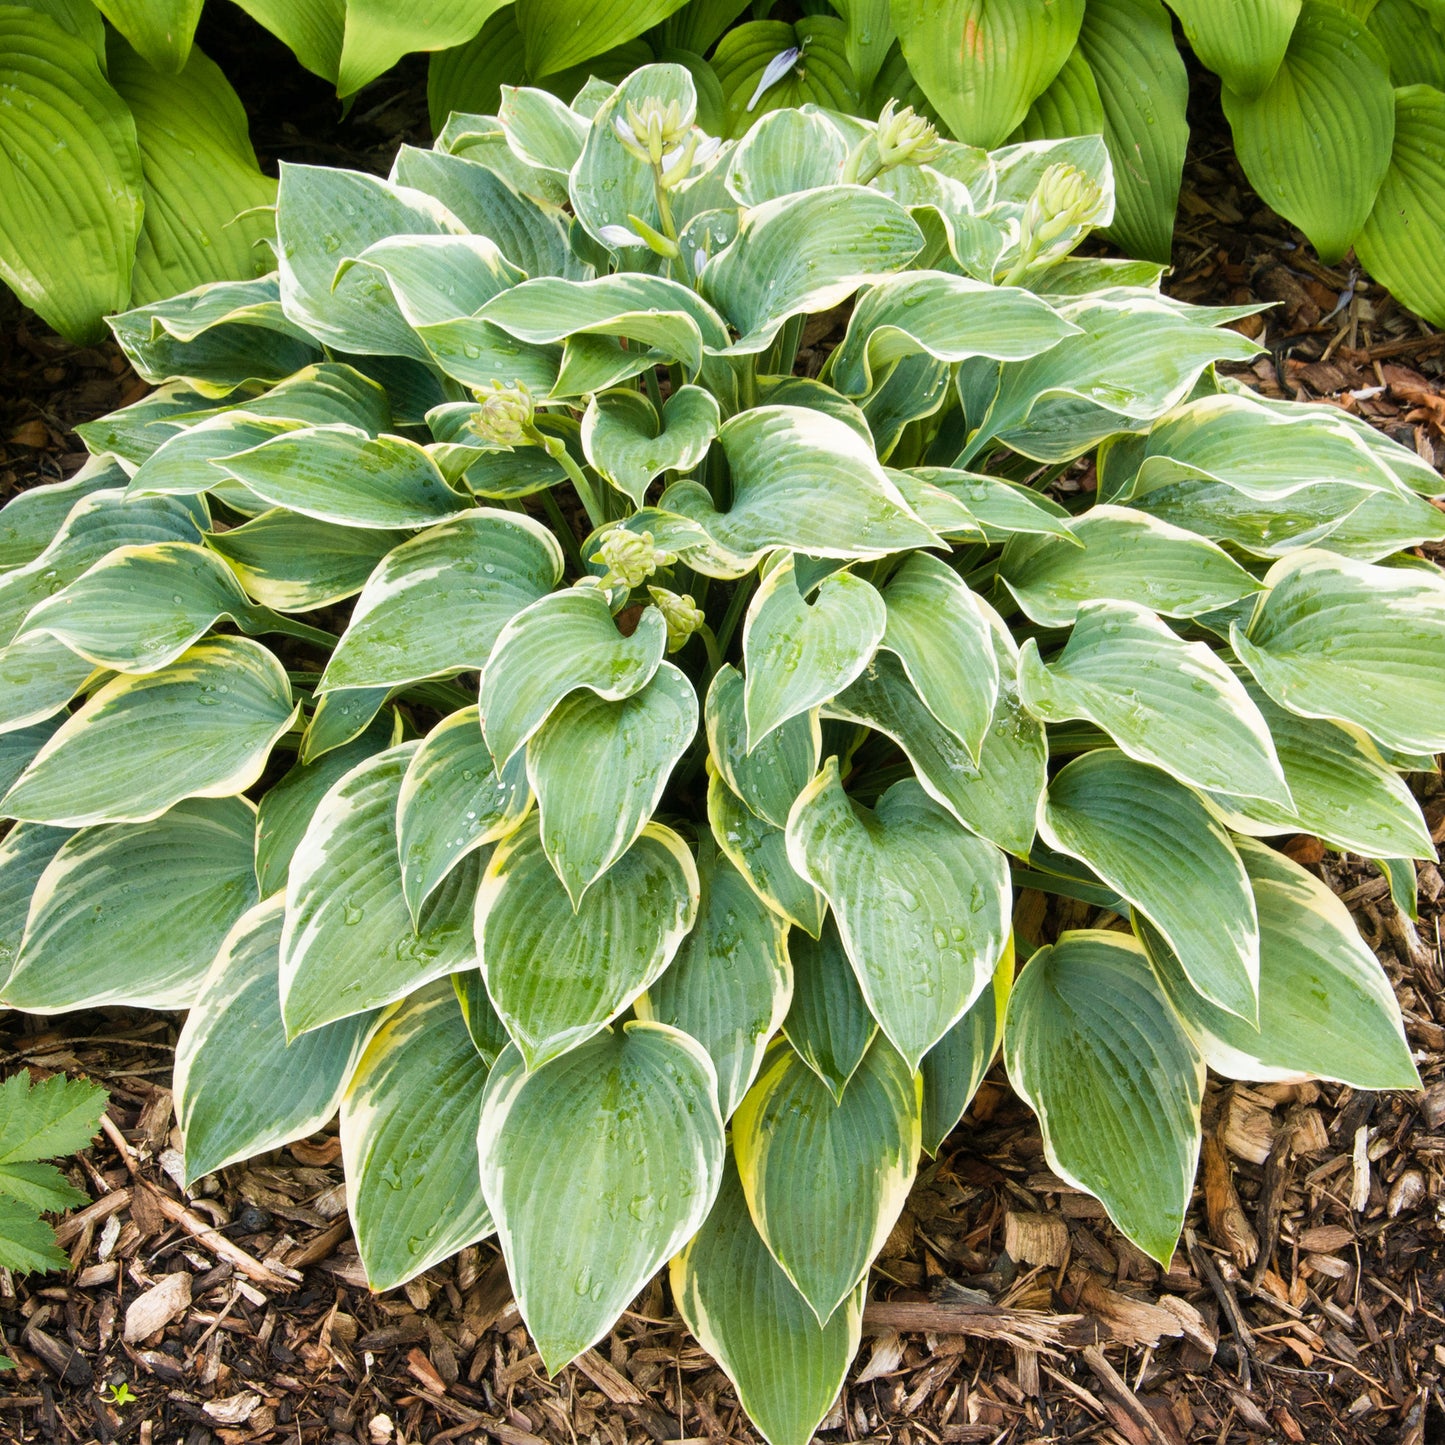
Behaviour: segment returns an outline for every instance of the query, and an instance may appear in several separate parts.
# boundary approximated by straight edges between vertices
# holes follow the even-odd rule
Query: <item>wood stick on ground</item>
[[[1093,1371],[1106,1391],[1155,1445],[1171,1445],[1169,1439],[1123,1379],[1107,1360],[1099,1346],[1091,1345],[1082,1349],[1082,1357]]]
[[[281,1292],[289,1292],[295,1288],[300,1279],[292,1280],[275,1272],[229,1240],[225,1235],[180,1204],[149,1184],[142,1184],[148,1196],[164,1216],[198,1240],[206,1250],[228,1261],[253,1282]]]
[[[892,1329],[902,1331],[963,1335],[1001,1341],[1020,1348],[1038,1350],[1052,1358],[1059,1358],[1058,1350],[1049,1347],[1064,1343],[1077,1327],[1088,1325],[1085,1316],[1075,1314],[1046,1314],[1041,1312],[923,1301],[877,1301],[866,1306],[864,1318],[864,1330]]]

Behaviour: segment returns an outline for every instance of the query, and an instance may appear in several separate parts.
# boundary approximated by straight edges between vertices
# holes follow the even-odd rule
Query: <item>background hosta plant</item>
[[[1213,363],[1254,354],[1225,313],[1163,298],[1153,264],[1074,259],[1076,242],[1114,214],[1113,175],[1098,138],[973,150],[889,107],[878,126],[814,107],[769,112],[734,142],[703,133],[690,71],[660,63],[562,101],[541,90],[507,90],[497,116],[455,116],[436,150],[402,149],[390,178],[289,166],[279,181],[274,276],[201,289],[115,319],[116,335],[156,392],[84,430],[91,462],[0,511],[0,812],[17,821],[0,846],[3,1002],[42,1013],[104,1002],[189,1010],[177,1058],[177,1106],[192,1178],[311,1132],[339,1110],[351,1221],[369,1279],[389,1288],[495,1231],[524,1317],[550,1370],[601,1338],[639,1288],[668,1261],[677,1305],[773,1442],[804,1441],[829,1408],[859,1338],[864,1281],[919,1165],[956,1123],[998,1051],[1043,1124],[1048,1158],[1156,1258],[1169,1259],[1193,1183],[1204,1067],[1255,1080],[1317,1074],[1373,1089],[1416,1084],[1389,983],[1332,894],[1261,839],[1301,831],[1381,861],[1429,856],[1429,833],[1401,777],[1445,745],[1445,579],[1408,549],[1445,533],[1433,470],[1340,412],[1256,400],[1215,377]],[[1010,926],[1015,881],[1102,903],[1107,925],[1038,946]]]

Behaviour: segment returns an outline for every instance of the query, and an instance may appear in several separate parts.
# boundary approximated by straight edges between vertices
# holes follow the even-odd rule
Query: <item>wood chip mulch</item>
[[[1250,1087],[1210,1080],[1200,1181],[1179,1252],[1165,1273],[1113,1230],[1099,1205],[1048,1172],[1036,1125],[996,1070],[936,1162],[926,1166],[874,1272],[861,1355],[821,1437],[827,1442],[895,1439],[902,1445],[1031,1445],[1045,1441],[1140,1445],[1279,1441],[1295,1445],[1445,1445],[1445,885],[1435,864],[1420,866],[1421,922],[1402,918],[1374,867],[1299,837],[1286,850],[1338,890],[1394,982],[1426,1088],[1423,1094],[1369,1094],[1317,1083]],[[369,1293],[349,1235],[335,1128],[181,1191],[169,1082],[176,1018],[105,1009],[58,1019],[0,1016],[0,1071],[84,1072],[113,1092],[105,1137],[66,1168],[94,1200],[60,1225],[69,1275],[0,1280],[0,1327],[19,1369],[0,1376],[0,1442],[137,1442],[141,1445],[440,1445],[447,1441],[527,1445],[716,1445],[757,1440],[724,1376],[685,1333],[661,1282],[652,1284],[607,1339],[550,1382],[521,1325],[495,1245],[477,1245],[398,1292]],[[1445,461],[1445,337],[1404,312],[1348,262],[1329,268],[1245,187],[1205,95],[1197,120],[1169,291],[1190,301],[1277,303],[1242,326],[1270,352],[1240,374],[1263,393],[1346,406],[1437,465]],[[69,348],[0,296],[0,496],[72,472],[82,451],[69,427],[144,392],[112,346]],[[1088,907],[1023,894],[1031,937],[1099,922]],[[1437,776],[1415,778],[1437,844],[1445,840],[1445,787]]]

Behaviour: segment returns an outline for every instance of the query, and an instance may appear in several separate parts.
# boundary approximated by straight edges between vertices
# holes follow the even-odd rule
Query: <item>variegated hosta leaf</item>
[[[944,492],[964,508],[992,543],[1004,541],[1014,533],[1054,536],[1081,546],[1069,528],[1070,515],[1050,498],[1017,483],[953,468],[920,467],[912,470],[913,477]]]
[[[683,1246],[705,1220],[721,1183],[725,1145],[712,1066],[702,1046],[677,1029],[651,1022],[632,1022],[605,1032],[544,1067],[528,1073],[515,1049],[501,1055],[487,1084],[478,1139],[483,1190],[492,1212],[520,1312],[549,1372],[555,1372],[602,1336],[662,1263]]]
[[[1098,504],[1069,525],[1078,546],[1054,537],[1019,535],[1009,540],[1000,563],[1000,577],[1031,620],[1045,627],[1065,627],[1074,624],[1081,604],[1097,600],[1132,603],[1168,617],[1192,617],[1226,606],[1261,590],[1261,585],[1220,548],[1193,533],[1125,507]]]
[[[1252,1023],[1257,1016],[1259,993],[1259,927],[1244,868],[1227,832],[1211,816],[1198,797],[1163,773],[1110,750],[1098,750],[1076,759],[1053,777],[1039,811],[1039,834],[1048,845],[1081,861],[1153,923],[1174,948],[1193,987],[1211,1002]]]
[[[1009,852],[1025,856],[1034,838],[1036,806],[1044,788],[1048,751],[1044,727],[1021,707],[1012,678],[1018,664],[1006,632],[994,631],[1001,683],[999,697],[979,760],[975,763],[958,737],[935,718],[910,683],[901,662],[893,654],[881,652],[856,682],[826,706],[826,715],[862,724],[893,738],[905,752],[923,788],[970,829]]]
[[[585,118],[547,90],[502,85],[497,118],[505,130],[508,144],[519,158],[534,166],[557,172],[565,179],[581,154],[589,130]]]
[[[999,850],[963,827],[912,778],[892,785],[871,812],[851,802],[841,784],[837,760],[832,758],[794,805],[787,827],[789,859],[828,898],[843,943],[871,1012],[910,1068],[954,1025],[991,979],[1007,938],[1011,896],[1007,865]]]
[[[1057,943],[1035,952],[1013,988],[1003,1047],[1011,1083],[1040,1118],[1047,1161],[1056,1174],[1101,1200],[1115,1224],[1145,1252],[1165,1266],[1172,1257],[1193,1188],[1200,1141],[1199,1115],[1205,1078],[1204,1060],[1151,973],[1142,948],[1131,937],[1111,932],[1066,932]]]
[[[635,391],[619,390],[593,396],[582,421],[582,442],[591,466],[638,507],[643,506],[647,490],[652,481],[667,471],[690,472],[702,461],[720,425],[719,407],[711,393],[694,386],[683,386],[667,398],[660,417],[647,397]]]
[[[812,104],[800,108],[774,110],[761,117],[739,141],[728,159],[724,182],[728,192],[741,206],[752,207],[801,191],[838,183],[851,146],[838,121]]]
[[[731,350],[744,355],[764,350],[790,315],[822,312],[842,302],[869,279],[902,270],[924,245],[922,233],[903,207],[874,188],[833,185],[763,202],[745,213],[737,239],[706,265],[700,278],[703,293],[741,334]]]
[[[878,1024],[870,1011],[832,918],[827,918],[816,941],[800,930],[789,936],[789,953],[794,969],[794,995],[782,1029],[796,1053],[825,1084],[836,1102],[841,1102],[844,1091],[878,1031]]]
[[[1314,834],[1335,848],[1368,857],[1384,856],[1434,859],[1434,846],[1418,803],[1401,777],[1383,761],[1375,746],[1356,728],[1300,716],[1281,707],[1247,676],[1243,686],[1266,721],[1291,793],[1292,810],[1257,800],[1211,794],[1212,800],[1222,811],[1225,823],[1235,832],[1263,836],[1303,832]]]
[[[341,601],[360,591],[382,558],[408,539],[410,532],[336,525],[278,507],[261,513],[241,526],[207,534],[205,544],[225,559],[249,595],[263,605],[281,612],[314,610]]]
[[[430,676],[483,667],[505,625],[530,604],[547,595],[561,580],[565,560],[559,543],[543,525],[528,516],[484,508],[427,529],[390,553],[378,566],[358,598],[349,626],[329,661],[320,689],[390,686]]]
[[[0,573],[20,568],[39,556],[55,539],[75,504],[95,492],[103,490],[113,494],[124,490],[127,485],[127,472],[111,455],[90,457],[79,470],[64,481],[34,487],[13,496],[0,508]],[[109,420],[117,423],[123,413],[115,413]]]
[[[718,847],[740,872],[760,899],[776,914],[816,939],[822,929],[826,905],[821,893],[795,872],[788,858],[785,831],[760,817],[732,790],[710,760],[707,802],[709,824]]]
[[[826,1085],[784,1040],[768,1053],[759,1076],[733,1118],[733,1146],[749,1212],[768,1249],[823,1326],[852,1295],[900,1214],[915,1172],[920,1146],[921,1085],[918,1079],[884,1037],[875,1039],[837,1103]]]
[[[117,548],[65,589],[38,605],[23,624],[21,636],[50,635],[98,666],[133,673],[153,671],[174,661],[222,618],[228,618],[247,631],[264,630],[265,615],[251,605],[230,568],[216,553],[186,541]]]
[[[940,545],[937,536],[913,513],[868,446],[848,425],[822,413],[796,406],[769,405],[752,408],[730,419],[721,427],[720,440],[732,474],[732,503],[726,512],[717,511],[707,490],[695,482],[676,482],[658,504],[698,522],[714,540],[741,560],[733,576],[750,571],[768,549],[780,547],[820,556],[862,559],[913,548]]]
[[[490,1068],[510,1044],[509,1037],[489,998],[481,972],[478,968],[451,975],[451,983],[474,1046]]]
[[[177,1119],[182,1132],[186,1176],[188,1181],[286,1144],[322,1128],[335,1114],[349,1077],[381,1019],[379,1014],[361,1014],[324,1027],[287,1044],[276,988],[285,900],[278,895],[261,901],[236,920],[200,985],[177,1042],[174,1083]]]
[[[94,678],[101,676],[90,662],[72,651],[62,642],[43,634],[15,642],[0,650],[0,734],[26,729],[51,719],[83,688]]]
[[[373,1290],[394,1288],[492,1232],[495,1226],[482,1193],[473,1142],[489,1068],[475,1048],[451,985],[443,978],[410,995],[372,1036],[341,1100],[341,1144],[347,1182],[347,1201],[358,1252]]]
[[[1436,571],[1380,567],[1316,551],[1303,551],[1277,562],[1265,577],[1266,592],[1247,627],[1231,627],[1232,647],[1268,694],[1283,707],[1302,715],[1358,725],[1387,747],[1434,752],[1445,749],[1445,582]]]
[[[531,805],[524,757],[518,754],[499,774],[481,732],[478,707],[461,708],[438,724],[410,757],[397,801],[397,832],[405,898],[415,924],[427,900],[466,855],[513,832]]]
[[[659,804],[672,771],[684,755],[698,728],[698,700],[689,679],[680,669],[664,660],[646,685],[630,697],[612,701],[582,687],[563,699],[527,743],[526,772],[537,798],[542,846],[575,906],[587,891],[633,844]],[[577,786],[579,777],[591,780],[585,788]]]
[[[303,763],[310,763],[334,749],[339,748],[359,737],[377,717],[390,696],[390,690],[385,687],[338,689],[315,695],[315,707],[301,740],[300,758]]]
[[[796,1445],[808,1441],[833,1404],[861,1339],[864,1282],[821,1327],[811,1307],[775,1261],[751,1219],[735,1161],[728,1156],[718,1196],[705,1223],[670,1264],[673,1297],[690,1330],[731,1378],[752,1423],[772,1445]]]
[[[780,829],[786,825],[792,804],[817,770],[820,755],[821,733],[816,712],[796,715],[748,747],[749,736],[746,720],[744,679],[731,664],[725,664],[714,676],[706,699],[705,716],[710,756],[731,790],[759,816]]]
[[[859,396],[875,389],[891,366],[908,355],[924,352],[948,364],[980,356],[1002,361],[1020,361],[1044,352],[1067,336],[1078,335],[1080,329],[1031,292],[1014,287],[1000,287],[948,273],[912,271],[868,287],[851,315],[844,339],[830,357],[828,378],[846,395]]]
[[[602,591],[573,588],[544,596],[512,617],[501,630],[483,673],[480,697],[481,719],[486,740],[498,765],[503,767],[538,730],[560,701],[571,692],[586,687],[606,701],[619,701],[633,695],[648,683],[660,667],[667,640],[665,621],[657,608],[644,608],[630,637],[619,632]]]
[[[994,1060],[1003,1034],[1006,1010],[1016,972],[1012,933],[993,976],[992,988],[982,992],[963,1016],[924,1057],[919,1068],[923,1083],[922,1148],[935,1158],[943,1141],[962,1118]]]
[[[1249,875],[1260,923],[1260,1004],[1258,1028],[1210,1004],[1190,987],[1176,956],[1156,930],[1143,920],[1135,920],[1159,981],[1210,1067],[1227,1077],[1259,1081],[1320,1077],[1340,1080],[1360,1089],[1420,1087],[1391,984],[1342,903],[1327,887],[1291,860],[1249,839],[1236,844]]]
[[[277,201],[280,296],[287,316],[320,341],[344,353],[410,356],[425,363],[429,353],[400,313],[384,277],[372,268],[354,268],[338,279],[338,267],[343,260],[360,255],[370,244],[396,234],[427,235],[462,234],[466,228],[445,206],[424,193],[345,169],[283,164]]]
[[[139,465],[131,480],[127,495],[190,495],[218,487],[224,483],[206,464],[211,461],[225,458],[297,429],[299,424],[283,418],[257,416],[245,408],[199,419],[195,425],[169,438]]]
[[[405,320],[415,329],[472,315],[492,298],[525,279],[526,273],[503,255],[496,242],[484,235],[392,236],[373,243],[353,259],[342,261],[337,278],[345,276],[352,267],[373,267],[383,275]]]
[[[419,743],[394,746],[357,764],[326,792],[291,862],[280,966],[281,1007],[288,1038],[398,1000],[433,979],[476,963],[472,910],[480,867],[475,859],[468,859],[439,887],[414,928],[403,889],[396,831],[397,805],[404,773]]]
[[[291,728],[298,715],[284,669],[269,651],[246,638],[216,637],[198,644],[158,671],[142,675],[121,675],[108,682],[60,727],[0,803],[3,815],[73,827],[109,822],[141,822],[156,817],[185,797],[222,798],[241,793],[259,778],[274,743]]]
[[[38,881],[60,848],[72,834],[70,830],[51,828],[38,824],[21,823],[12,827],[0,841],[0,998],[20,950],[32,898]]]
[[[888,623],[880,645],[898,657],[910,682],[930,712],[963,743],[973,761],[977,762],[998,701],[999,666],[994,647],[994,616],[949,565],[932,555],[914,552],[892,576],[883,591]]]
[[[1254,797],[1288,808],[1291,800],[1268,725],[1231,669],[1204,643],[1185,643],[1150,610],[1128,602],[1083,602],[1065,648],[1045,667],[1034,639],[1025,642],[1020,658],[1019,687],[1025,706],[1047,722],[1085,718],[1103,729],[1125,753],[1197,788]]]
[[[372,438],[359,428],[338,424],[290,431],[260,445],[210,463],[218,472],[236,479],[265,502],[334,524],[375,528],[425,527],[465,510],[466,502],[448,488],[434,461],[418,444],[393,435]]]
[[[1215,361],[1247,361],[1257,353],[1257,345],[1235,331],[1200,324],[1201,317],[1185,314],[1155,297],[1089,298],[1059,308],[1063,316],[1082,330],[1029,360],[996,365],[982,361],[963,363],[987,379],[985,410],[976,418],[970,413],[971,438],[958,460],[962,466],[998,442],[1038,461],[1065,461],[1082,454],[1093,444],[1121,430],[1138,430],[1185,399],[1206,366]]]
[[[11,1006],[42,1014],[107,1004],[163,1009],[187,1008],[200,996],[203,978],[231,926],[258,898],[253,852],[255,809],[243,798],[184,801],[151,822],[87,827],[68,838],[35,884],[24,938],[2,998]]]
[[[0,731],[0,790],[7,790],[61,723],[62,719],[52,718],[7,731]]]
[[[576,1048],[620,1015],[667,968],[696,920],[700,882],[691,854],[677,834],[658,824],[648,824],[630,848],[589,888],[576,907],[545,854],[537,827],[530,820],[495,849],[475,900],[477,946],[490,998],[530,1071]]]
[[[787,924],[762,902],[738,871],[704,836],[696,847],[700,894],[696,921],[667,970],[633,1004],[639,1017],[681,1029],[704,1046],[716,1070],[718,1103],[724,1122],[730,1118],[758,1072],[766,1045],[787,1014],[794,987]]]
[[[868,663],[882,639],[887,619],[882,600],[872,584],[845,570],[823,579],[810,602],[801,592],[793,554],[785,554],[765,576],[749,604],[743,630],[743,651],[746,670],[744,700],[747,745],[755,749],[777,728],[823,703],[848,686]]]

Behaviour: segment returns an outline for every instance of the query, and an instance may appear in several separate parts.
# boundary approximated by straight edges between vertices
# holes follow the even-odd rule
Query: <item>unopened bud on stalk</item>
[[[888,169],[904,164],[919,165],[927,164],[938,157],[943,149],[943,143],[934,125],[908,105],[895,113],[895,102],[890,98],[881,112],[876,133],[876,145],[883,168]]]
[[[650,586],[649,591],[658,609],[662,613],[667,629],[667,651],[672,652],[679,650],[691,636],[705,625],[705,613],[697,607],[691,594],[677,594],[662,588]]]
[[[614,132],[630,152],[639,159],[655,167],[660,167],[667,152],[687,139],[693,120],[676,100],[665,103],[654,97],[646,97],[637,106],[628,101],[625,119],[619,117],[613,121]]]
[[[657,548],[652,532],[635,533],[621,526],[608,532],[601,540],[599,550],[589,558],[591,562],[605,566],[609,571],[603,583],[618,582],[630,588],[639,586],[660,567],[669,565],[676,560],[675,555]]]
[[[535,425],[535,406],[529,390],[523,385],[506,386],[499,382],[493,382],[490,389],[477,389],[474,393],[479,403],[479,410],[470,423],[472,431],[482,439],[502,447],[512,448],[537,444],[538,440]]]
[[[1023,221],[1024,240],[1039,252],[1051,245],[1070,229],[1086,226],[1103,214],[1104,192],[1094,179],[1070,164],[1053,164],[1045,170],[1026,206]]]

